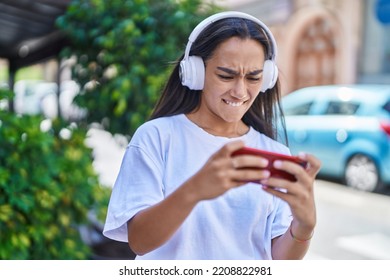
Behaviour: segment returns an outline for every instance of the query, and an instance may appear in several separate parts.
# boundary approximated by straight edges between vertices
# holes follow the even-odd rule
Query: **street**
[[[324,260],[390,260],[390,196],[381,194],[366,193],[353,190],[339,184],[323,180],[317,180],[315,184],[315,192],[318,218],[317,225],[310,249],[305,259],[310,260],[320,259]],[[102,184],[110,187],[114,184],[125,148],[124,139],[111,137],[110,133],[94,128],[88,132],[87,145],[94,149],[94,167],[99,175]],[[118,139],[122,144],[118,145]]]
[[[317,180],[315,186],[318,222],[309,253],[306,258],[311,259],[354,260],[390,260],[390,196],[356,191],[341,185],[321,180]]]

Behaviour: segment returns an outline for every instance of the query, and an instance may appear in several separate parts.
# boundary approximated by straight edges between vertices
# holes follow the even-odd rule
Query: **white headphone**
[[[186,86],[192,90],[202,90],[204,86],[205,72],[205,67],[202,58],[198,56],[189,56],[190,50],[193,43],[204,29],[211,24],[219,20],[227,18],[239,18],[251,20],[259,25],[265,33],[266,36],[270,44],[269,51],[263,67],[263,77],[261,89],[261,93],[274,87],[278,77],[278,69],[276,65],[277,49],[276,42],[271,32],[265,24],[258,19],[246,13],[230,11],[232,12],[223,12],[215,14],[207,18],[198,24],[190,34],[183,59],[180,63],[180,76],[182,85]]]

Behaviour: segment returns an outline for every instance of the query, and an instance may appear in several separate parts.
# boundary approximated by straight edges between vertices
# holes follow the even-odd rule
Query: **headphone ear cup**
[[[185,60],[180,61],[180,73],[181,81],[182,85],[186,86],[192,90],[202,90],[204,86],[205,70],[204,64],[202,58],[198,56],[190,56]]]
[[[273,88],[276,83],[278,75],[278,70],[276,64],[271,60],[267,60],[264,62],[263,71],[263,79],[261,88],[261,92],[264,92],[269,89]]]

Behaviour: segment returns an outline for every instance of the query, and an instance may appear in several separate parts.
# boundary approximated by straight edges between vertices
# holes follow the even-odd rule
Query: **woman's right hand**
[[[265,170],[258,170],[261,168],[265,168],[268,164],[267,159],[251,155],[240,155],[232,157],[233,152],[234,152],[245,146],[242,141],[234,141],[226,144],[214,154],[210,158],[200,170],[186,182],[188,187],[193,186],[190,191],[193,195],[195,200],[200,201],[215,198],[223,194],[230,189],[241,186],[249,181],[267,179],[270,175],[269,171]]]

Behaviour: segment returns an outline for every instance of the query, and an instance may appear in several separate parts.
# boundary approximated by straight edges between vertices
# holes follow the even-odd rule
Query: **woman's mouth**
[[[231,106],[236,107],[237,107],[242,105],[246,102],[244,101],[235,102],[223,99],[224,103]]]

